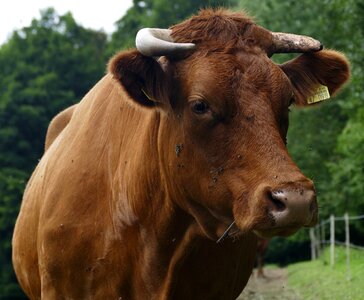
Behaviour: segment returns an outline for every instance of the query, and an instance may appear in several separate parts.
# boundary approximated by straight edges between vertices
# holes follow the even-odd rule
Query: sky
[[[2,44],[9,38],[11,33],[15,30],[30,25],[32,19],[41,17],[39,11],[48,7],[54,7],[58,14],[63,14],[69,11],[71,11],[77,23],[87,28],[102,29],[109,34],[115,30],[114,23],[124,15],[128,8],[132,7],[132,0],[113,0],[91,1],[63,0],[4,0],[0,5],[0,44]]]

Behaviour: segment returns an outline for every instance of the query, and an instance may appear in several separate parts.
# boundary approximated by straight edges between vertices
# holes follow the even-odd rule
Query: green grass
[[[334,268],[330,268],[330,263],[329,248],[327,248],[318,260],[293,264],[288,267],[288,280],[289,286],[297,291],[304,300],[309,299],[322,300],[320,299],[341,300],[349,299],[358,300],[364,300],[364,251],[350,249],[350,280],[347,279],[347,275],[345,249],[341,247],[335,247],[335,264]]]

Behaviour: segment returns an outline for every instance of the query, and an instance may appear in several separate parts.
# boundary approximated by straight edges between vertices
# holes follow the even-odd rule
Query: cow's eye
[[[208,104],[206,102],[199,100],[195,100],[197,101],[193,101],[191,105],[192,111],[197,114],[203,114],[207,112],[208,112],[209,108]]]

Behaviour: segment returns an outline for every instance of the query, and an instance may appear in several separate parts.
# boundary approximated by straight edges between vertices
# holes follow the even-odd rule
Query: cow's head
[[[172,200],[195,217],[208,237],[215,238],[233,221],[242,232],[253,230],[262,236],[287,235],[294,233],[302,226],[313,226],[317,221],[318,209],[313,182],[305,177],[292,160],[286,149],[286,137],[288,126],[288,114],[290,105],[305,106],[308,97],[312,95],[320,84],[327,86],[331,94],[335,93],[349,77],[349,66],[344,56],[338,52],[323,50],[321,44],[312,38],[280,33],[273,33],[255,24],[247,16],[222,11],[205,10],[198,15],[167,30],[157,30],[143,29],[137,39],[137,51],[122,52],[114,57],[108,69],[124,87],[132,100],[142,106],[157,110],[161,115],[159,148],[163,172]],[[282,65],[275,64],[269,57],[277,52],[305,52],[302,55]],[[155,56],[162,56],[156,61]]]

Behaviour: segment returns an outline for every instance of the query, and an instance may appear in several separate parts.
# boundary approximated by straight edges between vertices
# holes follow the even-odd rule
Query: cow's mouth
[[[268,222],[266,222],[260,225],[256,226],[252,230],[258,237],[267,238],[271,238],[275,236],[287,237],[292,235],[296,233],[300,229],[303,227],[310,227],[310,224],[303,224],[297,220],[293,220],[287,223],[283,223],[276,219],[277,218],[273,215],[268,212],[267,217]]]

